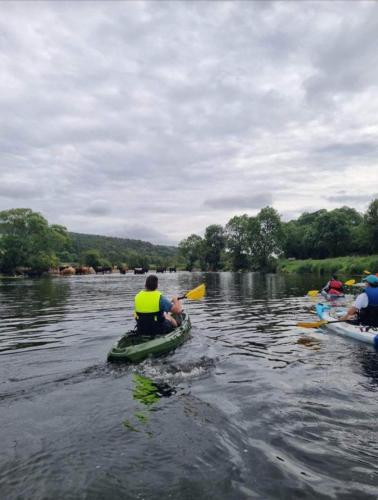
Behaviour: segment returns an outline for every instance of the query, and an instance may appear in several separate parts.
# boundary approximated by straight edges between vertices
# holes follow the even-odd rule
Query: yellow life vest
[[[149,291],[143,290],[136,295],[134,300],[135,306],[134,314],[137,322],[137,332],[144,335],[155,336],[163,333],[164,327],[164,313],[160,309],[160,297],[162,294],[158,291]]]
[[[155,313],[159,312],[160,308],[160,298],[162,294],[158,290],[150,291],[142,290],[136,295],[134,300],[135,308],[135,314],[137,317],[138,313]]]

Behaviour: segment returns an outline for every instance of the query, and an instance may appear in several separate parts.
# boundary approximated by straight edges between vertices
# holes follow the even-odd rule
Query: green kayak
[[[141,361],[149,356],[156,356],[161,355],[173,350],[184,342],[190,336],[191,323],[188,315],[183,314],[183,319],[182,324],[171,332],[167,334],[151,338],[147,336],[136,335],[134,331],[128,332],[114,345],[108,354],[108,361],[116,361],[137,362]]]

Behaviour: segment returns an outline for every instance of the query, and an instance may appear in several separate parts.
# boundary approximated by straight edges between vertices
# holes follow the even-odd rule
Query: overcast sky
[[[255,214],[266,205],[274,206],[286,221],[306,211],[349,205],[363,211],[378,192],[378,3],[373,1],[261,2],[105,1],[0,2],[0,209],[26,207],[42,213],[50,223],[64,224],[71,231],[144,239],[156,243],[176,243],[192,233],[202,234],[208,224],[225,224],[234,214]]]

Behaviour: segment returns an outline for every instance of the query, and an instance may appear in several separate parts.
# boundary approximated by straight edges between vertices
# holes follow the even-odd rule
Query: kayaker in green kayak
[[[145,289],[139,292],[135,297],[134,301],[135,309],[134,313],[137,324],[137,330],[138,334],[152,336],[162,335],[171,331],[179,325],[182,311],[182,307],[181,303],[177,297],[173,297],[170,302],[161,292],[157,290],[158,286],[158,277],[155,275],[149,275],[146,280],[145,285]]]
[[[364,291],[356,297],[354,304],[348,310],[346,315],[339,319],[344,320],[348,320],[352,323],[374,327],[378,327],[378,278],[374,275],[370,275],[361,280],[366,283],[366,287]]]

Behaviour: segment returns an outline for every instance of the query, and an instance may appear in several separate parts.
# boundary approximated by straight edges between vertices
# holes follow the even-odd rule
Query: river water
[[[376,499],[378,488],[378,437],[377,428],[378,354],[372,347],[325,332],[290,327],[299,320],[314,320],[311,299],[304,297],[307,290],[319,287],[321,283],[317,277],[223,273],[184,273],[159,275],[160,289],[171,297],[205,282],[208,294],[204,300],[185,303],[193,325],[191,338],[173,353],[135,365],[113,365],[106,362],[107,351],[123,332],[133,326],[132,305],[134,294],[143,287],[145,277],[130,275],[104,275],[32,280],[16,279],[0,281],[0,499],[141,499],[218,500],[315,498]]]

